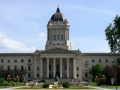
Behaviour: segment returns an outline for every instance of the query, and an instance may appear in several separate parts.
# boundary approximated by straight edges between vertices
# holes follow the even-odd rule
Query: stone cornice
[[[84,56],[120,56],[120,53],[81,53],[83,57]]]

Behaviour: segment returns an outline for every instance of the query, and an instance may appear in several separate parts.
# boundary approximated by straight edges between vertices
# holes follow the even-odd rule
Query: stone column
[[[40,62],[40,77],[42,80],[43,76],[43,61],[41,57]]]
[[[67,78],[69,78],[69,59],[67,59]]]
[[[62,57],[60,60],[60,78],[62,78]]]
[[[49,59],[45,59],[47,60],[47,78],[49,78]]]
[[[52,78],[55,78],[56,70],[56,61],[53,57],[53,75],[54,77]]]
[[[77,60],[73,59],[73,78],[76,79],[76,61]]]

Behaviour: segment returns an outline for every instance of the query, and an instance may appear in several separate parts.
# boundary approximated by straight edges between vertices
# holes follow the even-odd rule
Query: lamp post
[[[9,74],[7,78],[8,82],[10,82],[11,78],[11,76]]]
[[[17,78],[17,86],[19,83],[19,76],[15,77]]]

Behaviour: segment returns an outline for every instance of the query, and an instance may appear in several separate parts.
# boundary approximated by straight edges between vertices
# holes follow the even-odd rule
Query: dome
[[[57,8],[56,13],[52,15],[51,20],[52,21],[63,21],[64,20],[63,17],[62,13],[61,13],[59,8]]]

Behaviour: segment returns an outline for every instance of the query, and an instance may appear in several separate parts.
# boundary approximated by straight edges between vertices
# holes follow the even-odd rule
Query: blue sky
[[[105,29],[112,21],[117,14],[120,15],[120,0],[0,0],[0,52],[6,52],[4,53],[11,52],[33,52],[37,49],[44,50],[45,48],[47,27],[46,26],[51,16],[55,13],[57,7],[58,1],[62,13],[68,20],[70,24],[70,40],[72,44],[72,49],[78,49],[82,51],[80,52],[110,52],[109,47],[105,38]]]

